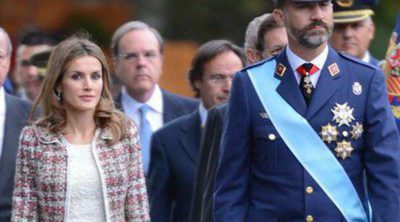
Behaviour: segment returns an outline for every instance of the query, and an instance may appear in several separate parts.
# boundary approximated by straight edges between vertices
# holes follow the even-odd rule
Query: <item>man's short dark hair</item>
[[[200,96],[198,89],[195,86],[195,81],[203,79],[205,64],[214,58],[218,55],[224,52],[231,51],[239,57],[244,67],[246,63],[246,58],[244,53],[242,49],[228,40],[212,40],[205,43],[199,47],[194,56],[192,60],[191,67],[188,73],[188,77],[190,84],[192,88],[196,93],[196,97]]]
[[[19,45],[33,46],[42,45],[46,45],[53,46],[57,44],[58,43],[57,41],[51,34],[43,32],[37,31],[33,31],[25,34],[20,40]]]
[[[264,39],[265,34],[274,29],[282,27],[284,27],[279,25],[273,15],[272,14],[266,18],[260,25],[257,34],[257,41],[255,47],[257,51],[261,53],[263,52],[265,48],[265,44]]]

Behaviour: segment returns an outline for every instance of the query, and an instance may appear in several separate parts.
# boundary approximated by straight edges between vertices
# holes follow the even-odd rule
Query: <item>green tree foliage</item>
[[[242,46],[246,28],[249,22],[255,17],[273,10],[273,5],[271,0],[193,0],[189,1],[185,0],[166,0],[162,5],[162,12],[153,10],[140,10],[143,9],[155,8],[155,0],[147,1],[137,1],[141,17],[146,21],[146,17],[150,16],[163,16],[161,24],[154,24],[167,39],[189,40],[193,40],[201,43],[212,39],[223,38],[231,40]],[[379,6],[375,8],[375,15],[373,19],[376,25],[376,31],[375,38],[370,48],[373,55],[381,60],[384,57],[389,39],[393,29],[397,13],[400,8],[400,0],[380,0]],[[151,4],[150,6],[145,4]]]

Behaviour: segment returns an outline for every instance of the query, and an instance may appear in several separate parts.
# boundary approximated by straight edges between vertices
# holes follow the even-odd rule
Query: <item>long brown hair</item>
[[[55,133],[59,133],[65,128],[67,119],[65,109],[62,100],[56,93],[57,88],[61,83],[64,74],[68,67],[70,62],[76,58],[83,56],[92,56],[98,59],[102,65],[102,71],[103,87],[100,100],[95,110],[94,119],[97,127],[110,129],[113,135],[111,142],[114,142],[120,139],[126,127],[123,114],[115,109],[109,85],[110,77],[109,67],[105,56],[101,49],[94,43],[89,40],[85,37],[73,36],[59,43],[52,51],[48,64],[45,77],[38,97],[35,101],[31,113],[31,121],[37,125],[48,128]],[[38,110],[38,106],[42,112],[40,116],[35,122],[34,117]]]

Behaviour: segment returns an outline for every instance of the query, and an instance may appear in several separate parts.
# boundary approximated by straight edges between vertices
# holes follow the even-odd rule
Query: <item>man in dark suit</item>
[[[15,164],[18,145],[18,141],[21,130],[27,124],[27,120],[30,107],[27,103],[6,93],[3,86],[4,81],[10,67],[10,59],[12,47],[11,42],[8,35],[4,29],[0,28],[0,221],[9,221],[11,217],[11,212],[12,196],[14,181]]]
[[[222,135],[223,123],[227,106],[224,104],[210,110],[207,119],[203,137],[201,142],[199,158],[196,171],[195,187],[194,188],[189,222],[213,222],[212,208],[213,204],[213,190],[215,174],[218,165],[220,145],[220,140]],[[248,49],[246,55],[248,61],[254,63],[278,54],[283,50],[287,43],[286,30],[284,26],[277,23],[272,14],[266,14],[261,21],[259,16],[252,20],[248,26],[245,38],[245,47],[253,46],[251,53]],[[252,31],[257,33],[250,33]],[[284,37],[281,36],[283,33]]]
[[[372,18],[374,11],[370,8],[379,2],[375,0],[355,0],[350,2],[347,0],[333,0],[334,8],[334,12],[333,16],[335,25],[332,33],[331,40],[332,47],[337,51],[346,53],[373,65],[378,66],[379,61],[369,53],[368,49],[374,37],[375,31],[375,26]]]
[[[245,62],[245,58],[241,49],[230,42],[225,40],[213,40],[202,45],[197,51],[192,61],[192,65],[189,74],[189,79],[193,89],[200,98],[201,103],[198,109],[192,113],[181,117],[167,124],[153,135],[151,150],[151,160],[149,174],[149,187],[148,191],[149,195],[151,210],[151,219],[158,222],[167,221],[188,221],[189,213],[194,182],[195,170],[198,156],[202,127],[204,125],[207,115],[207,110],[217,104],[224,102],[228,99],[230,90],[231,82],[234,73],[243,68]]]
[[[335,52],[328,44],[328,39],[333,27],[333,7],[330,0],[276,0],[275,16],[279,23],[285,24],[288,34],[288,45],[280,55],[247,68],[236,74],[232,84],[231,96],[229,100],[226,123],[221,145],[221,156],[215,182],[214,219],[219,222],[304,221],[375,221],[400,221],[399,185],[400,181],[400,140],[390,108],[383,73],[377,68],[352,57]],[[363,185],[366,175],[368,192]],[[369,203],[372,210],[370,219]]]
[[[162,72],[163,44],[163,40],[161,36],[155,29],[144,23],[139,21],[131,21],[120,26],[113,34],[111,46],[114,59],[115,73],[120,79],[124,86],[116,99],[117,106],[123,110],[126,115],[132,119],[136,123],[140,130],[140,137],[142,149],[142,158],[144,173],[147,174],[150,156],[150,142],[151,134],[158,129],[164,124],[178,117],[191,112],[198,107],[198,101],[173,94],[161,89],[158,85]]]

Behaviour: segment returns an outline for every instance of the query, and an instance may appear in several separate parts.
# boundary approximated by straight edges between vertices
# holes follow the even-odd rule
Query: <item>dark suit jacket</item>
[[[163,101],[163,108],[164,106],[163,118],[164,124],[169,122],[183,115],[188,114],[192,112],[196,109],[198,108],[199,103],[197,100],[171,93],[167,91],[163,90],[162,89]],[[121,104],[121,92],[115,99],[115,104],[117,108],[123,111],[124,109]]]
[[[24,126],[27,125],[28,116],[29,116],[30,105],[26,102],[13,96],[6,94],[5,98],[6,104],[6,116],[4,132],[4,137],[2,150],[0,162],[0,220],[1,222],[10,220],[11,212],[12,196],[14,180],[15,166],[16,156],[18,147],[19,137],[21,131]]]
[[[213,190],[215,173],[218,165],[220,147],[220,143],[223,127],[223,122],[227,106],[226,104],[222,104],[211,109],[208,113],[206,124],[200,145],[200,150],[195,181],[195,185],[194,189],[189,220],[191,222],[212,222],[213,220],[212,208],[213,204]]]
[[[193,189],[195,171],[201,135],[201,124],[199,112],[197,111],[181,117],[169,123],[153,134],[151,149],[151,157],[149,169],[149,187],[148,191],[149,195],[151,209],[150,213],[152,221],[158,222],[169,221],[178,221],[187,222],[188,218]]]
[[[315,89],[310,105],[307,107],[287,58],[285,51],[275,58],[276,64],[280,64],[281,70],[269,74],[280,81],[275,91],[308,122],[319,136],[323,126],[336,126],[338,134],[334,141],[325,144],[342,166],[352,183],[366,211],[368,212],[367,195],[372,207],[372,222],[400,222],[400,170],[400,140],[389,104],[384,75],[380,69],[345,55],[338,54],[331,47]],[[315,221],[345,221],[342,214],[333,202],[288,148],[282,137],[268,116],[260,115],[266,112],[259,99],[248,74],[252,67],[248,67],[235,75],[232,85],[225,126],[221,142],[220,162],[217,171],[214,188],[214,220],[220,222],[236,222],[250,221],[254,222],[301,221],[312,216]],[[351,120],[346,120],[350,126],[342,125],[335,121],[334,109],[344,104],[351,110]],[[344,140],[352,145],[351,156],[344,159],[337,157],[337,149]],[[349,136],[349,132],[354,129],[356,124],[363,124],[363,132],[355,136]],[[364,182],[365,175],[367,176],[368,194],[365,189]],[[253,65],[253,67],[263,65],[266,61]]]

